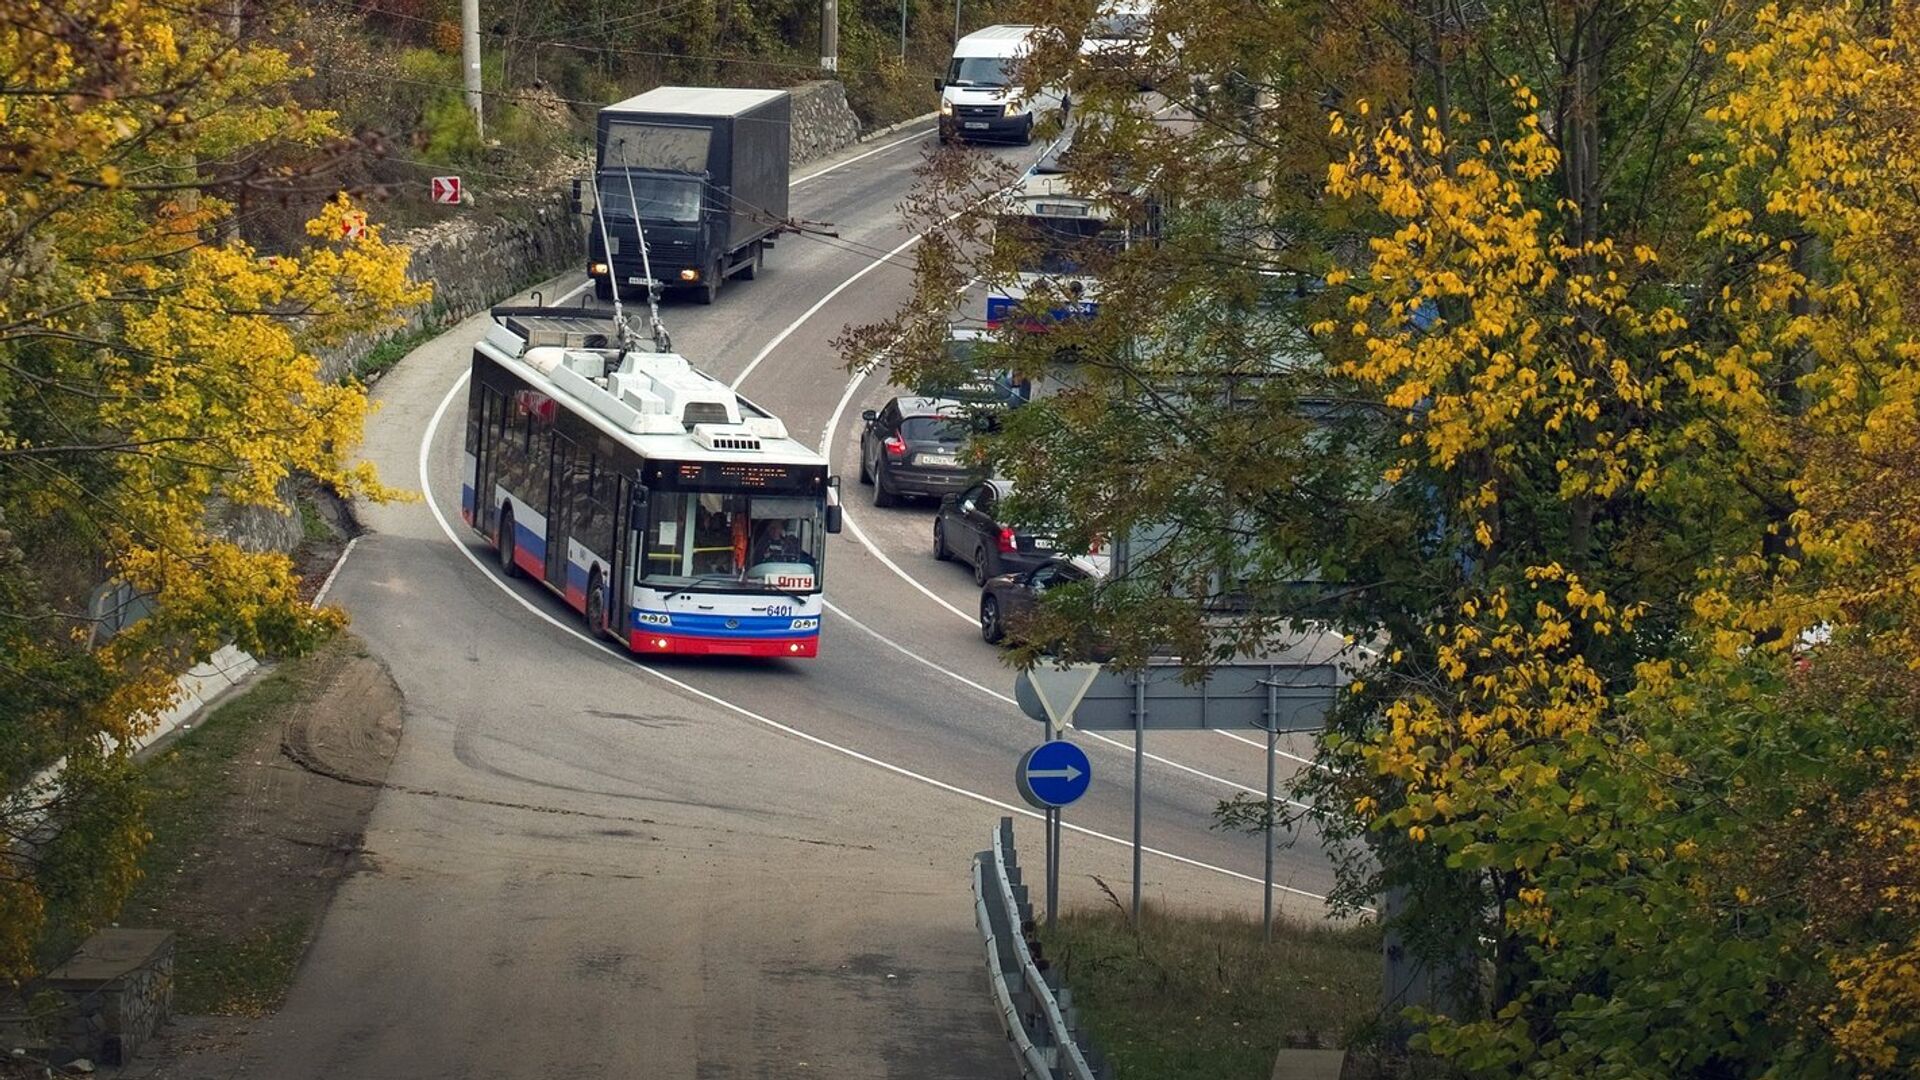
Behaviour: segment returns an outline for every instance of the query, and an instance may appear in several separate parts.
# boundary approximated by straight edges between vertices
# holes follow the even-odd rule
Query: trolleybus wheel
[[[595,567],[590,575],[585,606],[585,618],[590,632],[597,637],[607,634],[604,588],[599,568]]]
[[[517,539],[515,533],[513,515],[510,505],[503,505],[497,519],[499,524],[496,536],[496,541],[502,572],[506,577],[515,577],[522,576],[516,562]]]

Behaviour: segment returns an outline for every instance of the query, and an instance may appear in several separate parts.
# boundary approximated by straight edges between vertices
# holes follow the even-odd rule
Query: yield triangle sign
[[[1041,665],[1028,671],[1027,675],[1056,732],[1071,724],[1074,712],[1103,669],[1100,664],[1075,664],[1062,668]]]

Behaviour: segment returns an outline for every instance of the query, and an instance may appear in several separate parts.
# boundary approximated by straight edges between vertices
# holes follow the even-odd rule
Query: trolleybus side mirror
[[[839,534],[842,530],[842,518],[843,514],[842,507],[836,503],[826,506],[825,513],[825,526],[827,534]]]
[[[825,508],[824,524],[827,534],[839,534],[842,530],[842,520],[843,512],[839,500],[840,478],[836,475],[828,478],[827,484],[829,489],[827,504]]]

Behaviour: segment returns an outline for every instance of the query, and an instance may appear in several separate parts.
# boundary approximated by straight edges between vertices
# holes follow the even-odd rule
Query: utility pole
[[[904,64],[907,52],[907,38],[908,28],[907,23],[908,17],[907,0],[901,0],[900,9],[900,58]]]
[[[823,71],[838,72],[837,28],[838,20],[838,0],[823,0],[820,51],[821,56],[820,64]]]
[[[477,135],[484,139],[482,85],[481,81],[482,67],[480,36],[479,0],[461,0],[464,79],[465,91],[468,105],[473,115]]]
[[[954,41],[956,44],[961,36],[961,0],[955,0],[954,7]]]

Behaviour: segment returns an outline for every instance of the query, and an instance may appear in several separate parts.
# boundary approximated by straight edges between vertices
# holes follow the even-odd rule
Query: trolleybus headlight
[[[691,282],[699,281],[701,271],[691,268],[681,270],[679,276],[682,281]]]
[[[801,649],[800,643],[789,643],[789,651],[792,653],[799,653]]]

